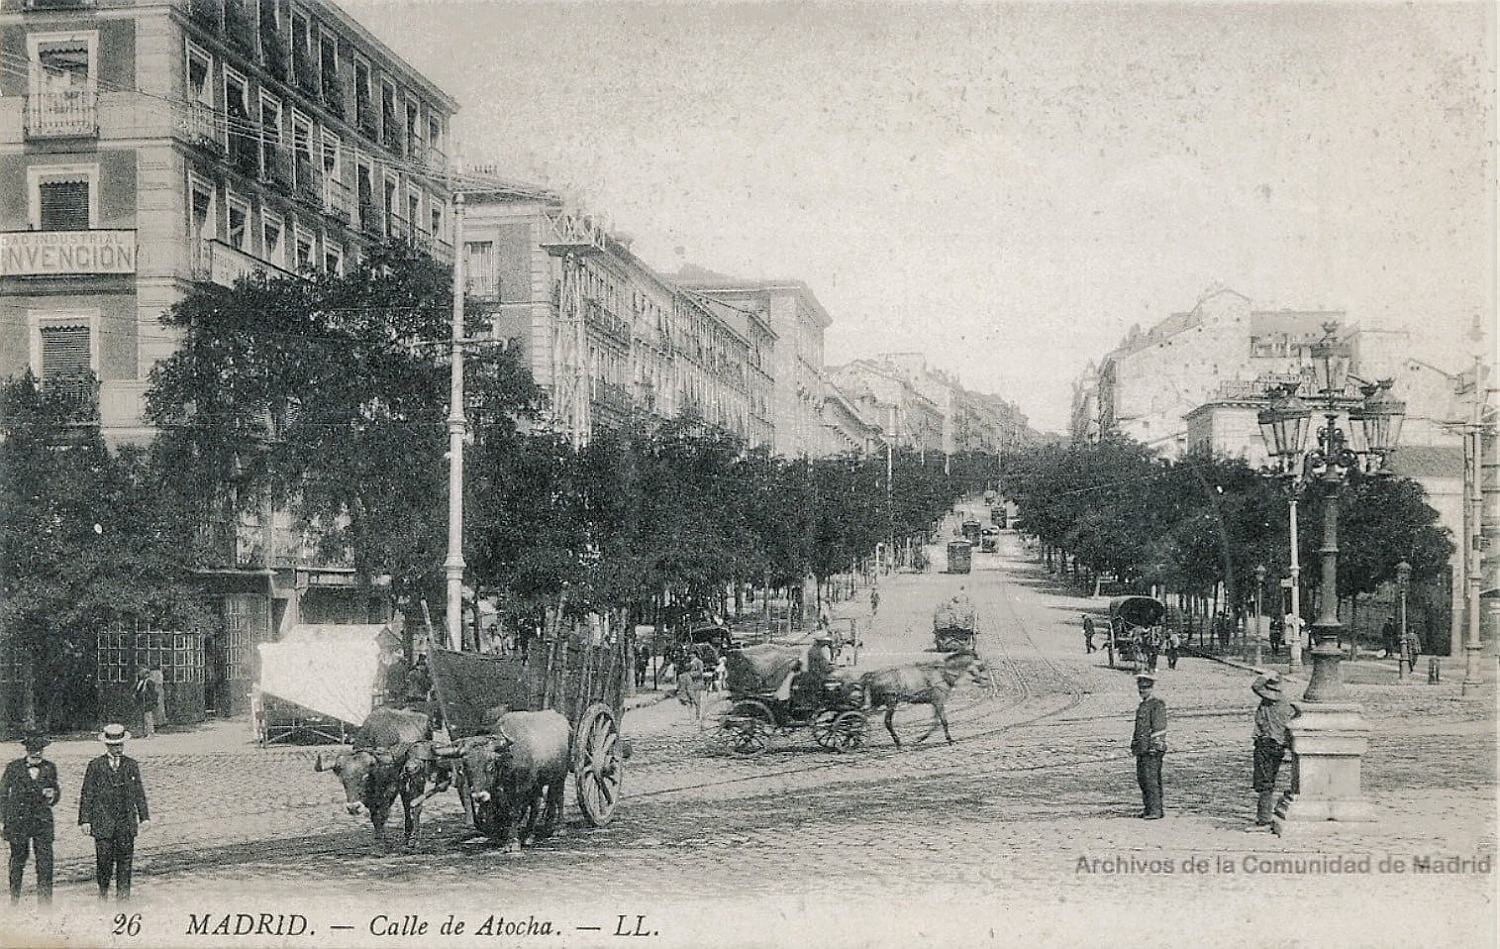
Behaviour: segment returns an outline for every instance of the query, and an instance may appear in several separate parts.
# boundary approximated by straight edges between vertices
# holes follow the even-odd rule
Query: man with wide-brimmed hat
[[[133,855],[137,829],[148,829],[150,821],[146,797],[137,761],[123,754],[124,742],[131,736],[122,724],[108,724],[99,736],[107,751],[88,764],[80,796],[79,824],[84,833],[94,838],[96,855],[96,879],[101,900],[107,897],[111,881],[115,881],[117,900],[127,900],[130,896]]]
[[[1153,673],[1143,672],[1135,676],[1141,701],[1137,709],[1135,724],[1131,745],[1131,752],[1137,762],[1137,778],[1143,797],[1143,810],[1139,817],[1149,820],[1161,819],[1163,815],[1162,763],[1167,749],[1166,742],[1167,719],[1165,702],[1153,694],[1156,678]]]
[[[1250,830],[1268,827],[1272,824],[1275,804],[1275,781],[1287,749],[1288,739],[1287,727],[1294,714],[1290,701],[1284,695],[1283,683],[1278,672],[1260,676],[1252,683],[1251,689],[1261,700],[1254,717],[1253,787],[1257,794],[1257,808],[1255,824]]]
[[[50,741],[41,733],[32,729],[22,739],[25,755],[8,763],[0,780],[0,827],[10,844],[9,873],[9,891],[12,904],[19,900],[26,863],[30,854],[35,856],[38,902],[45,905],[51,902],[53,883],[53,855],[54,825],[52,811],[60,796],[56,766],[41,754]]]

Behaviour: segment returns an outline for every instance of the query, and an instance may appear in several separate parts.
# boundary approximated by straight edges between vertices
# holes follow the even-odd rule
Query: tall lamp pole
[[[464,271],[463,221],[465,193],[455,188],[453,195],[454,217],[454,249],[450,402],[447,420],[449,473],[448,542],[444,567],[446,582],[446,624],[449,648],[455,651],[462,649],[462,583],[465,566],[463,552],[463,448],[466,427],[463,356],[466,281]]]
[[[1342,629],[1337,613],[1337,535],[1340,494],[1351,472],[1381,473],[1385,458],[1396,446],[1406,406],[1390,395],[1391,380],[1363,386],[1363,401],[1347,408],[1351,431],[1364,442],[1356,451],[1337,422],[1341,407],[1351,401],[1344,396],[1349,348],[1335,339],[1337,324],[1324,324],[1324,337],[1312,347],[1312,365],[1323,422],[1317,432],[1317,447],[1306,451],[1311,408],[1295,396],[1295,388],[1278,390],[1258,419],[1270,450],[1280,463],[1282,476],[1301,483],[1295,490],[1314,486],[1323,493],[1323,540],[1320,552],[1319,615],[1312,627],[1316,642],[1312,650],[1313,672],[1291,728],[1293,750],[1297,763],[1297,793],[1289,792],[1280,805],[1272,828],[1281,834],[1290,822],[1371,820],[1374,816],[1360,795],[1360,757],[1367,748],[1367,728],[1359,705],[1350,702],[1341,676],[1339,639]]]

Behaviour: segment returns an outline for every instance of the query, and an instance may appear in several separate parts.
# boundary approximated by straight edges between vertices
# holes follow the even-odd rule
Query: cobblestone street
[[[567,833],[516,856],[456,840],[465,825],[454,794],[429,803],[424,841],[412,854],[380,855],[366,823],[344,814],[336,780],[311,769],[315,748],[255,748],[233,723],[129,745],[142,766],[155,820],[136,851],[140,937],[110,936],[114,904],[93,911],[91,850],[73,826],[81,768],[98,747],[77,741],[53,745],[64,787],[59,836],[59,913],[45,928],[83,943],[198,945],[232,942],[188,934],[191,913],[301,913],[315,932],[286,945],[445,944],[436,930],[450,912],[469,921],[467,939],[489,914],[552,922],[558,946],[619,942],[618,931],[648,928],[664,946],[797,944],[804,933],[827,945],[994,944],[1078,945],[1477,946],[1494,944],[1495,756],[1493,702],[1459,699],[1456,684],[1355,687],[1372,727],[1363,786],[1381,821],[1296,838],[1250,833],[1250,671],[1187,658],[1158,685],[1171,714],[1164,822],[1142,822],[1128,741],[1136,695],[1130,675],[1083,651],[1077,615],[1104,603],[1060,589],[1007,534],[1001,554],[977,557],[973,575],[901,575],[882,581],[882,607],[859,658],[863,669],[929,656],[932,606],[964,584],[979,610],[980,650],[994,673],[994,690],[962,689],[949,712],[955,744],[934,740],[898,751],[875,717],[866,749],[841,756],[819,749],[805,730],[780,738],[763,757],[745,760],[722,757],[676,701],[650,701],[627,714],[624,730],[635,743],[621,808],[611,826],[588,829],[569,795]],[[1335,873],[1272,867],[1271,860],[1368,857],[1369,866]],[[392,938],[371,934],[372,916],[427,919],[430,930]],[[1412,857],[1469,859],[1462,873],[1412,872]],[[27,915],[5,925],[7,945],[25,945],[41,923]],[[925,706],[897,714],[897,730],[914,739],[929,716]],[[522,944],[533,937],[513,933],[489,944]],[[1392,856],[1407,861],[1404,872],[1379,869]]]

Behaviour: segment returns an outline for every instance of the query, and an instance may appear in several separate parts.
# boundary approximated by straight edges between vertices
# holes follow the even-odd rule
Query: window
[[[360,228],[370,232],[378,230],[379,223],[378,214],[373,188],[373,167],[365,160],[361,159],[357,165],[356,184],[356,195]]]
[[[85,230],[97,227],[97,193],[98,165],[33,165],[28,170],[29,200],[29,225],[34,230]]]
[[[291,46],[294,81],[300,89],[311,92],[315,90],[318,80],[313,56],[312,33],[308,18],[302,12],[294,11],[291,17]]]
[[[276,266],[284,269],[286,265],[285,254],[285,229],[283,221],[278,217],[263,211],[262,218],[262,237],[263,259]]]
[[[400,125],[397,116],[397,91],[395,85],[388,81],[383,81],[381,85],[381,142],[388,146],[395,146],[399,140]]]
[[[96,77],[97,73],[97,32],[31,34],[26,37],[30,68],[26,121],[27,135],[36,138],[89,136],[97,133]]]
[[[31,368],[44,387],[53,383],[76,379],[84,373],[98,372],[98,354],[97,311],[64,314],[32,311],[30,315],[31,333]]]
[[[228,243],[240,251],[250,252],[250,207],[248,202],[231,194],[227,198],[227,221]]]
[[[344,90],[339,78],[338,47],[337,40],[332,34],[321,33],[319,44],[322,96],[329,108],[342,117],[344,113]]]
[[[393,176],[385,176],[383,184],[384,212],[385,216],[384,231],[385,236],[392,237],[400,235],[405,229],[399,215],[400,206],[398,201],[399,185],[398,179]]]
[[[292,181],[290,164],[283,147],[282,136],[282,110],[279,101],[270,95],[263,93],[261,97],[261,127],[262,149],[261,166],[274,181],[288,184]]]
[[[408,152],[412,154],[420,154],[422,147],[422,129],[419,102],[415,99],[409,97],[406,101],[405,118],[405,134]]]
[[[467,293],[478,298],[493,299],[498,298],[498,277],[497,260],[494,242],[465,242],[465,268]]]
[[[325,239],[324,254],[324,269],[330,274],[343,275],[344,255],[341,247],[328,243]]]
[[[429,148],[441,152],[442,150],[442,129],[441,120],[434,116],[429,116],[427,132],[427,144]]]
[[[217,236],[216,229],[215,188],[211,183],[195,176],[190,176],[189,185],[189,235],[195,247]]]
[[[293,154],[292,169],[294,186],[305,194],[318,195],[316,168],[313,156],[314,140],[313,127],[310,119],[294,111],[292,118]]]
[[[440,198],[432,197],[430,203],[430,218],[431,226],[430,231],[435,239],[443,239],[443,228],[445,205]]]
[[[260,144],[255,121],[251,113],[251,105],[248,82],[244,77],[226,68],[225,78],[226,107],[229,133],[229,148],[231,161],[240,173],[252,177],[258,177],[260,173],[259,156]]]
[[[377,128],[372,99],[373,95],[372,77],[369,64],[357,58],[354,60],[356,120],[361,130],[373,137]]]
[[[212,79],[212,60],[210,54],[189,42],[186,48],[187,70],[187,95],[190,101],[212,107],[214,103],[214,93]]]
[[[420,214],[420,194],[414,189],[409,189],[407,196],[407,207],[406,220],[413,237],[423,226]]]
[[[295,230],[295,268],[297,272],[302,273],[310,272],[316,269],[315,243],[313,235],[299,226]]]
[[[321,159],[322,164],[324,209],[328,212],[337,214],[347,221],[349,215],[347,204],[348,189],[343,180],[341,142],[337,136],[325,130],[323,133]]]

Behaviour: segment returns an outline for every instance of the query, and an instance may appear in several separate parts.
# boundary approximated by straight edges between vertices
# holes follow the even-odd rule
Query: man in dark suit
[[[87,767],[80,797],[79,824],[84,833],[94,838],[96,854],[96,878],[101,899],[106,898],[112,877],[116,880],[116,897],[120,900],[129,900],[134,846],[137,829],[146,830],[150,823],[147,802],[137,762],[123,754],[124,741],[130,737],[122,724],[109,724],[100,735],[107,753],[92,760]]]
[[[1166,707],[1163,700],[1153,695],[1156,676],[1141,672],[1136,677],[1140,698],[1131,745],[1131,753],[1136,757],[1138,782],[1143,796],[1143,810],[1140,817],[1150,820],[1163,818],[1162,764],[1166,748]]]
[[[22,740],[26,755],[9,762],[0,781],[0,827],[10,844],[9,873],[9,890],[11,903],[18,903],[26,863],[30,852],[35,852],[38,903],[50,905],[53,886],[53,855],[54,825],[52,811],[60,796],[56,766],[41,755],[49,740],[38,732],[29,732]]]

